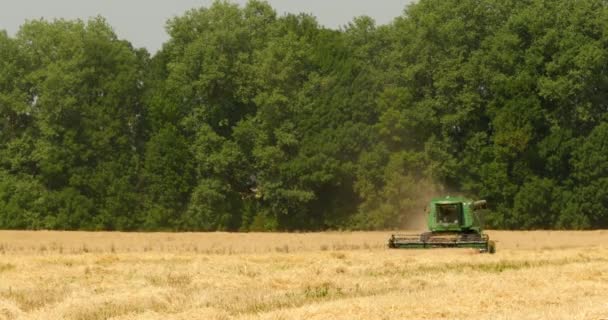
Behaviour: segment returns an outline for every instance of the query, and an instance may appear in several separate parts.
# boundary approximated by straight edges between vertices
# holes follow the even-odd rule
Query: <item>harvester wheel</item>
[[[496,246],[494,241],[488,241],[488,247],[487,251],[488,253],[493,254],[496,252]]]

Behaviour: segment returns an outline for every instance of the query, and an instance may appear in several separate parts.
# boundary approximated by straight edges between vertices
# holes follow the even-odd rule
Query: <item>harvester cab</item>
[[[482,211],[487,208],[487,204],[485,200],[474,201],[460,197],[448,197],[433,199],[429,204],[427,208],[427,223],[429,231],[418,235],[406,234],[392,234],[388,243],[389,248],[415,249],[416,248],[473,248],[478,249],[482,252],[495,253],[495,243],[489,240],[488,235],[484,234],[482,228]]]

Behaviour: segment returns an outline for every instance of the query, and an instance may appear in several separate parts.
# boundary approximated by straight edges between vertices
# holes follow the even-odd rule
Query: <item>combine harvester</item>
[[[398,234],[391,235],[388,244],[389,248],[410,249],[435,248],[472,248],[477,249],[481,252],[494,253],[496,248],[494,241],[489,240],[489,236],[482,231],[480,211],[487,208],[487,204],[485,200],[474,201],[460,197],[449,197],[434,199],[429,203],[427,221],[429,231],[418,235]]]

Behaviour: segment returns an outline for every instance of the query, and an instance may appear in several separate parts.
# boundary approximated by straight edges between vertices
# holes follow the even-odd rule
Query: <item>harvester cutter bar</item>
[[[489,239],[487,235],[483,234],[439,234],[425,233],[420,235],[402,234],[393,234],[389,240],[389,248],[396,248],[410,249],[420,248],[473,248],[483,250],[487,250]]]

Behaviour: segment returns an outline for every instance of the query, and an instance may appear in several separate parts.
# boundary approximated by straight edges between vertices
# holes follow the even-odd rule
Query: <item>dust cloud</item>
[[[398,227],[407,230],[425,231],[428,229],[427,222],[428,204],[431,200],[433,198],[439,197],[444,195],[445,189],[440,185],[428,180],[419,180],[411,191],[411,195],[406,198],[406,205],[400,206],[400,219],[401,225],[397,226]]]

